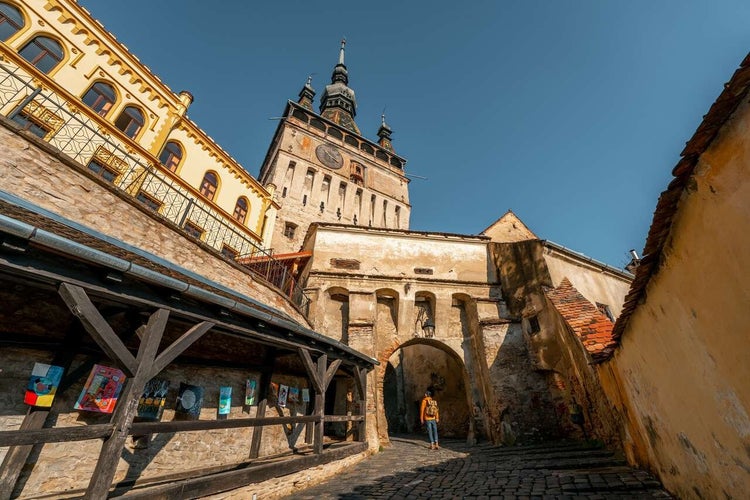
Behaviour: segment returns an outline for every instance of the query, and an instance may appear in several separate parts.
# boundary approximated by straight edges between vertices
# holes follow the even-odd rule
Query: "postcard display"
[[[55,395],[63,374],[64,368],[59,366],[51,365],[40,363],[35,363],[31,375],[25,394],[24,401],[26,404],[39,407],[51,407]]]
[[[137,417],[143,421],[160,421],[166,402],[166,398],[170,385],[169,381],[160,379],[152,379],[145,386],[137,408]]]
[[[121,370],[100,365],[94,365],[79,397],[74,406],[75,409],[102,413],[112,413],[114,409],[126,378],[124,374]]]
[[[76,410],[109,414],[113,412],[126,379],[125,374],[119,369],[96,364],[94,365],[74,406]],[[64,367],[36,362],[33,366],[24,397],[24,403],[36,407],[51,407],[64,373]],[[165,408],[171,381],[155,378],[146,383],[138,403],[137,416],[138,421],[160,421]],[[174,410],[177,418],[198,420],[204,401],[204,387],[180,382],[178,394]],[[301,405],[305,408],[311,399],[309,389],[272,382],[270,386],[271,400],[281,407]],[[259,375],[255,374],[245,380],[244,406],[257,406],[258,402]],[[231,412],[232,386],[220,386],[218,397],[218,416],[225,418]]]

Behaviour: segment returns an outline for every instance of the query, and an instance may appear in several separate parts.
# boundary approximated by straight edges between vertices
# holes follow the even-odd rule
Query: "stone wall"
[[[186,236],[179,228],[154,214],[132,198],[116,191],[106,182],[93,176],[82,166],[60,154],[46,143],[34,137],[14,132],[11,125],[0,119],[0,183],[1,189],[58,215],[141,249],[286,313],[301,324],[308,326],[306,318],[284,295],[247,271],[223,257],[219,252]]]

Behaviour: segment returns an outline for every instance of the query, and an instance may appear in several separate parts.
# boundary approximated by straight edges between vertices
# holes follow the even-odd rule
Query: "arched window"
[[[213,200],[217,190],[218,186],[218,179],[216,174],[212,172],[207,172],[204,176],[201,184],[200,191],[208,200]]]
[[[115,102],[116,98],[116,94],[112,86],[103,82],[95,82],[84,95],[82,99],[84,103],[96,112],[101,116],[105,116]]]
[[[48,73],[62,61],[64,53],[61,45],[55,40],[51,38],[43,36],[37,36],[27,43],[18,53],[43,73]]]
[[[233,217],[238,221],[244,224],[248,211],[248,200],[244,197],[240,197],[237,201],[234,210]]]
[[[4,2],[0,2],[0,41],[6,41],[14,34],[20,30],[25,24],[22,14],[17,8]]]
[[[179,144],[173,141],[169,141],[165,146],[159,158],[159,161],[172,172],[176,172],[183,155],[183,151]]]
[[[126,106],[115,121],[115,126],[126,134],[129,138],[135,138],[135,137],[144,125],[144,120],[143,115],[139,109],[133,106]]]

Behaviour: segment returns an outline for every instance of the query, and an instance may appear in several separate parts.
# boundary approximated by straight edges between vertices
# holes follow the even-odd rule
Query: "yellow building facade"
[[[179,226],[187,233],[231,257],[254,255],[269,247],[278,205],[273,200],[273,186],[266,189],[185,114],[194,97],[187,91],[175,92],[170,89],[82,7],[75,2],[63,0],[31,0],[22,2],[0,1],[0,113],[22,128],[46,141],[96,174]]]

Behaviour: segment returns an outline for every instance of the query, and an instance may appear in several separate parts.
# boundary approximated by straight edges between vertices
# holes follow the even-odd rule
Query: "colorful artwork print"
[[[101,365],[94,365],[90,374],[78,399],[74,406],[75,409],[79,410],[103,413],[111,413],[114,409],[126,378],[124,374],[121,370]]]
[[[257,391],[258,381],[256,377],[247,378],[246,382],[245,401],[245,405],[252,406],[257,404]]]
[[[304,403],[308,403],[310,400],[310,393],[308,388],[303,388],[302,391],[302,400]]]
[[[55,395],[58,388],[64,371],[63,367],[35,362],[25,394],[24,401],[26,404],[39,407],[51,407]]]
[[[299,399],[300,391],[298,387],[290,387],[289,390],[288,397],[288,401],[289,403],[293,403],[295,404],[299,402]]]
[[[228,386],[221,386],[220,389],[219,401],[218,412],[219,415],[226,415],[230,413],[231,407],[231,402],[232,388]]]
[[[204,390],[202,387],[183,383],[181,381],[175,411],[176,414],[184,418],[195,420],[199,418],[203,402]]]
[[[146,420],[157,421],[161,419],[170,383],[166,380],[156,379],[152,379],[145,386],[137,408],[137,415],[139,419]]]
[[[282,407],[286,407],[288,395],[289,387],[283,384],[279,386],[279,393],[277,401],[278,406]]]

